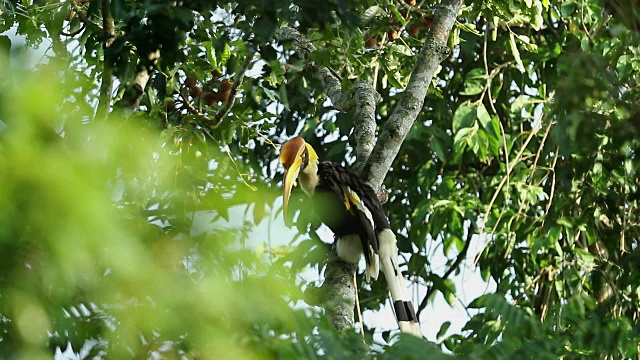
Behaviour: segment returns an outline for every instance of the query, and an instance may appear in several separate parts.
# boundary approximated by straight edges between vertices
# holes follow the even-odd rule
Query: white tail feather
[[[339,258],[344,261],[354,263],[358,263],[362,255],[362,246],[360,238],[357,234],[343,236],[337,239],[336,248],[336,252]],[[378,278],[380,269],[379,260],[379,255],[375,253],[371,247],[369,249],[371,263],[367,264],[365,272],[366,280],[368,283],[372,279],[376,280]]]
[[[371,260],[371,264],[367,264],[365,274],[367,283],[368,282],[370,282],[372,278],[375,280],[378,278],[380,269],[379,259],[379,255],[375,253],[371,247],[370,248]]]
[[[379,244],[379,252],[381,268],[385,275],[393,303],[398,301],[411,303],[411,299],[402,274],[397,262],[398,256],[398,252],[396,244],[396,238],[393,232],[389,229],[385,229],[378,234]],[[401,332],[412,334],[421,338],[422,335],[419,324],[414,320],[409,321],[398,321]]]

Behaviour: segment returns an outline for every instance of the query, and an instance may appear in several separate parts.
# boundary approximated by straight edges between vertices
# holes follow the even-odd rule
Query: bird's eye
[[[308,150],[306,147],[301,157],[302,159],[301,170],[304,170],[308,164],[309,159],[309,155]]]

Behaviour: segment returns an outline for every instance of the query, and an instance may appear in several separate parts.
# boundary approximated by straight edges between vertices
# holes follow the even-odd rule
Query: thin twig
[[[549,202],[548,202],[546,207],[545,212],[548,213],[552,203],[554,197],[556,180],[556,176],[555,167],[557,163],[558,157],[559,145],[556,149],[554,159],[551,167],[552,173],[552,180],[550,193],[549,198]]]
[[[529,135],[520,149],[518,153],[507,169],[507,173],[502,179],[493,195],[491,200],[483,216],[483,221],[482,230],[484,229],[484,225],[488,218],[489,214],[498,195],[502,190],[503,187],[507,182],[508,177],[512,171],[516,164],[520,162],[521,158],[529,143],[533,138],[535,134],[537,134],[541,127],[539,124],[530,131]],[[487,245],[489,244],[490,240],[482,246],[482,248],[477,254],[474,260],[474,267],[478,262]],[[553,92],[549,97],[548,101],[552,100],[554,96]]]
[[[230,91],[229,98],[227,102],[220,108],[218,112],[212,121],[211,127],[215,128],[215,127],[219,126],[222,120],[229,112],[233,106],[235,102],[235,97],[237,93],[239,86],[241,85],[244,78],[245,74],[252,62],[257,50],[255,47],[251,47],[244,61],[234,79],[234,82]]]
[[[444,274],[442,277],[442,280],[446,280],[460,265],[464,259],[465,259],[471,243],[472,237],[475,233],[475,225],[473,221],[471,221],[468,230],[467,234],[467,238],[463,247],[463,248],[457,256],[454,262]],[[421,312],[425,309],[428,302],[435,290],[435,286],[430,285],[425,296],[419,305],[417,311],[417,316],[419,317]]]
[[[360,332],[363,338],[363,342],[365,337],[364,330],[364,325],[362,317],[362,315],[358,293],[358,291],[355,291],[355,301],[357,312],[358,320],[360,324]],[[353,278],[354,289],[358,289],[357,282],[356,274],[354,271]]]
[[[90,28],[99,31],[103,31],[103,26],[95,22],[90,19],[86,18],[84,13],[85,9],[81,6],[77,4],[74,2],[72,2],[72,6],[74,11],[75,11],[81,22],[85,24]]]
[[[72,37],[77,35],[86,29],[87,25],[86,23],[82,23],[82,26],[78,29],[72,32],[68,33],[63,30],[60,31],[60,34],[67,37]]]
[[[548,135],[552,127],[557,122],[553,121],[548,125],[544,135],[538,148],[533,165],[530,171],[530,174],[527,186],[531,186],[534,181],[534,175],[537,169],[538,163],[539,158],[546,142]],[[518,210],[515,215],[516,216],[511,217],[507,226],[507,229],[510,229],[513,222],[518,221],[522,215],[523,210],[530,202],[528,197],[523,201],[521,201]],[[506,259],[511,252],[512,247],[511,245],[506,248],[505,253],[503,256]],[[507,178],[507,184],[509,181]]]

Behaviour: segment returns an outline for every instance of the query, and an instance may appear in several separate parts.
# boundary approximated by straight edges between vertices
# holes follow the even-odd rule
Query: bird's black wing
[[[315,195],[322,209],[316,210],[324,223],[338,236],[353,234],[359,234],[367,264],[371,263],[371,252],[377,254],[379,250],[379,242],[377,236],[377,232],[390,227],[381,204],[372,188],[351,171],[333,162],[319,162],[318,167],[319,182]]]

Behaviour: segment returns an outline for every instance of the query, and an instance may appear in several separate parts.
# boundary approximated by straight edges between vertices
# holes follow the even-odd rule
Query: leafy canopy
[[[352,90],[355,79],[370,81],[381,95],[376,121],[383,125],[401,98],[439,5],[433,1],[239,1],[235,2],[185,1],[5,1],[0,6],[0,121],[0,357],[48,358],[55,349],[90,347],[91,354],[117,358],[134,356],[271,358],[276,357],[361,357],[368,352],[356,334],[335,334],[325,314],[304,306],[308,266],[321,268],[328,250],[303,210],[297,220],[301,235],[272,242],[268,234],[251,233],[258,225],[279,221],[277,145],[292,135],[303,135],[325,159],[347,164],[353,163],[353,113],[334,109],[307,64],[331,68],[340,77],[343,90]],[[554,358],[636,357],[639,337],[638,160],[640,113],[637,82],[640,64],[640,11],[633,0],[511,1],[466,1],[448,42],[453,51],[433,80],[423,107],[384,183],[391,196],[386,206],[410,279],[427,294],[415,300],[425,324],[429,323],[432,302],[440,295],[453,306],[463,297],[453,278],[469,265],[497,290],[463,305],[471,315],[461,331],[449,331],[445,321],[435,341],[460,358]],[[379,342],[371,354],[384,358],[445,357],[433,344],[415,339],[389,340],[387,329],[367,328],[366,343]],[[296,27],[318,48],[303,60],[293,50],[295,44],[274,42],[274,31],[284,25]],[[361,307],[377,311],[387,296],[380,281],[360,290]],[[45,53],[33,68],[25,69],[29,50],[38,47]],[[432,265],[437,257],[446,257],[445,270]],[[481,242],[479,254],[472,253],[471,240]],[[293,207],[305,207],[301,196]]]

